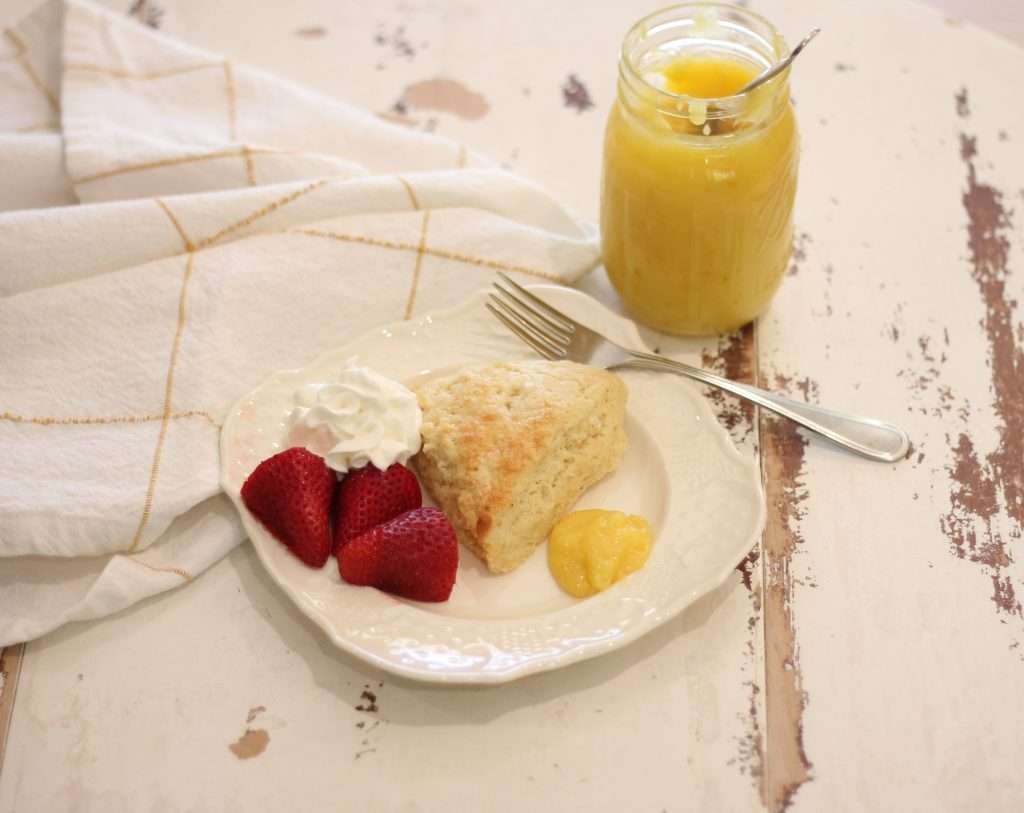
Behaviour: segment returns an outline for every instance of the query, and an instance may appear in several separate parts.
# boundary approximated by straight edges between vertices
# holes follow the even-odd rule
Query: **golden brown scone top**
[[[606,371],[569,362],[536,361],[498,363],[468,368],[450,377],[433,380],[416,389],[423,416],[421,456],[430,456],[433,479],[442,478],[448,488],[459,490],[458,509],[463,527],[475,530],[478,537],[484,534],[492,513],[508,505],[520,473],[534,468],[548,449],[555,434],[584,419],[597,398],[603,398],[612,379],[616,388],[626,389],[616,376]]]

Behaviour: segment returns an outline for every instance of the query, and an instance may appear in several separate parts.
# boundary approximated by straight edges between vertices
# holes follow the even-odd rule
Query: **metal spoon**
[[[733,95],[740,95],[749,92],[775,77],[789,66],[795,58],[820,31],[820,28],[815,28],[790,52],[788,56],[764,72],[760,74],[740,89]]]

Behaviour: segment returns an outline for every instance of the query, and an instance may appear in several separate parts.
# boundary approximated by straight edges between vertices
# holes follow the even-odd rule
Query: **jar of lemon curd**
[[[688,335],[717,333],[737,328],[761,314],[780,284],[788,263],[792,240],[792,212],[797,180],[798,136],[789,92],[789,70],[750,92],[738,94],[738,90],[789,52],[785,43],[767,20],[742,8],[722,4],[694,3],[665,9],[639,21],[627,34],[621,50],[617,98],[610,113],[605,137],[601,216],[603,260],[610,278],[631,315],[649,326],[665,332]]]

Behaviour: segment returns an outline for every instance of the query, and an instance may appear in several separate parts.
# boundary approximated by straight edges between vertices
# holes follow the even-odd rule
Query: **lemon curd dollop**
[[[585,598],[607,589],[617,582],[644,566],[648,559],[651,548],[651,531],[647,520],[642,517],[611,510],[590,509],[572,512],[559,521],[552,530],[548,545],[548,559],[551,573],[561,588],[574,597]]]
[[[601,211],[602,251],[606,271],[631,316],[653,328],[674,334],[703,335],[733,330],[763,313],[786,273],[792,244],[792,212],[797,183],[798,136],[786,73],[747,93],[737,93],[777,58],[775,51],[760,61],[741,49],[715,46],[715,23],[702,30],[701,44],[694,44],[692,27],[677,52],[664,53],[642,32],[626,37],[617,98],[610,111],[605,135]],[[785,46],[765,33],[779,53]]]

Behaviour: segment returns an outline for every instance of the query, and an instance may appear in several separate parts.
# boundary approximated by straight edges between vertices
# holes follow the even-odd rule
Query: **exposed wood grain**
[[[2,773],[7,740],[13,713],[25,644],[17,644],[0,650],[0,777]]]
[[[812,765],[804,743],[803,716],[808,700],[803,684],[798,642],[798,626],[792,603],[794,583],[791,567],[793,556],[804,541],[800,523],[804,516],[808,490],[805,463],[806,438],[794,423],[759,410],[758,427],[761,466],[767,509],[766,526],[762,541],[764,659],[766,741],[763,778],[760,787],[762,804],[773,813],[789,808],[802,784],[812,779]],[[818,383],[807,376],[799,377],[768,370],[758,358],[757,380],[760,386],[811,402],[818,401]],[[813,240],[803,231],[796,236],[791,274],[795,274],[807,258],[806,247]]]
[[[702,366],[732,380],[755,384],[756,352],[754,330],[754,323],[749,323],[738,331],[719,337],[716,351],[705,350],[702,354]],[[707,387],[704,394],[711,402],[720,421],[733,436],[734,440],[739,443],[749,437],[755,426],[753,404],[733,397],[716,388]]]
[[[941,518],[941,527],[950,539],[956,555],[981,565],[992,578],[992,601],[1000,615],[1022,617],[1022,609],[1012,577],[1003,571],[1013,562],[1011,543],[1024,533],[1024,335],[1017,318],[1017,302],[1006,291],[1010,273],[1010,250],[1013,231],[1012,213],[1004,203],[1004,192],[978,178],[979,149],[977,136],[962,131],[959,135],[960,156],[966,171],[966,187],[961,199],[968,219],[967,233],[971,276],[977,287],[984,310],[982,325],[987,341],[991,401],[997,422],[997,444],[983,459],[978,456],[973,438],[965,430],[949,440],[955,459],[950,471],[954,486],[949,513]],[[957,116],[966,123],[971,115],[968,89],[962,87],[954,96]]]
[[[788,807],[800,787],[811,778],[811,763],[804,748],[802,719],[807,700],[803,687],[797,644],[797,626],[791,604],[793,582],[789,562],[802,539],[797,523],[803,515],[803,502],[808,498],[803,471],[806,441],[793,422],[762,415],[760,419],[761,461],[768,513],[766,527],[762,540],[764,581],[765,689],[767,739],[764,774],[761,786],[762,801],[769,811],[780,811]]]

